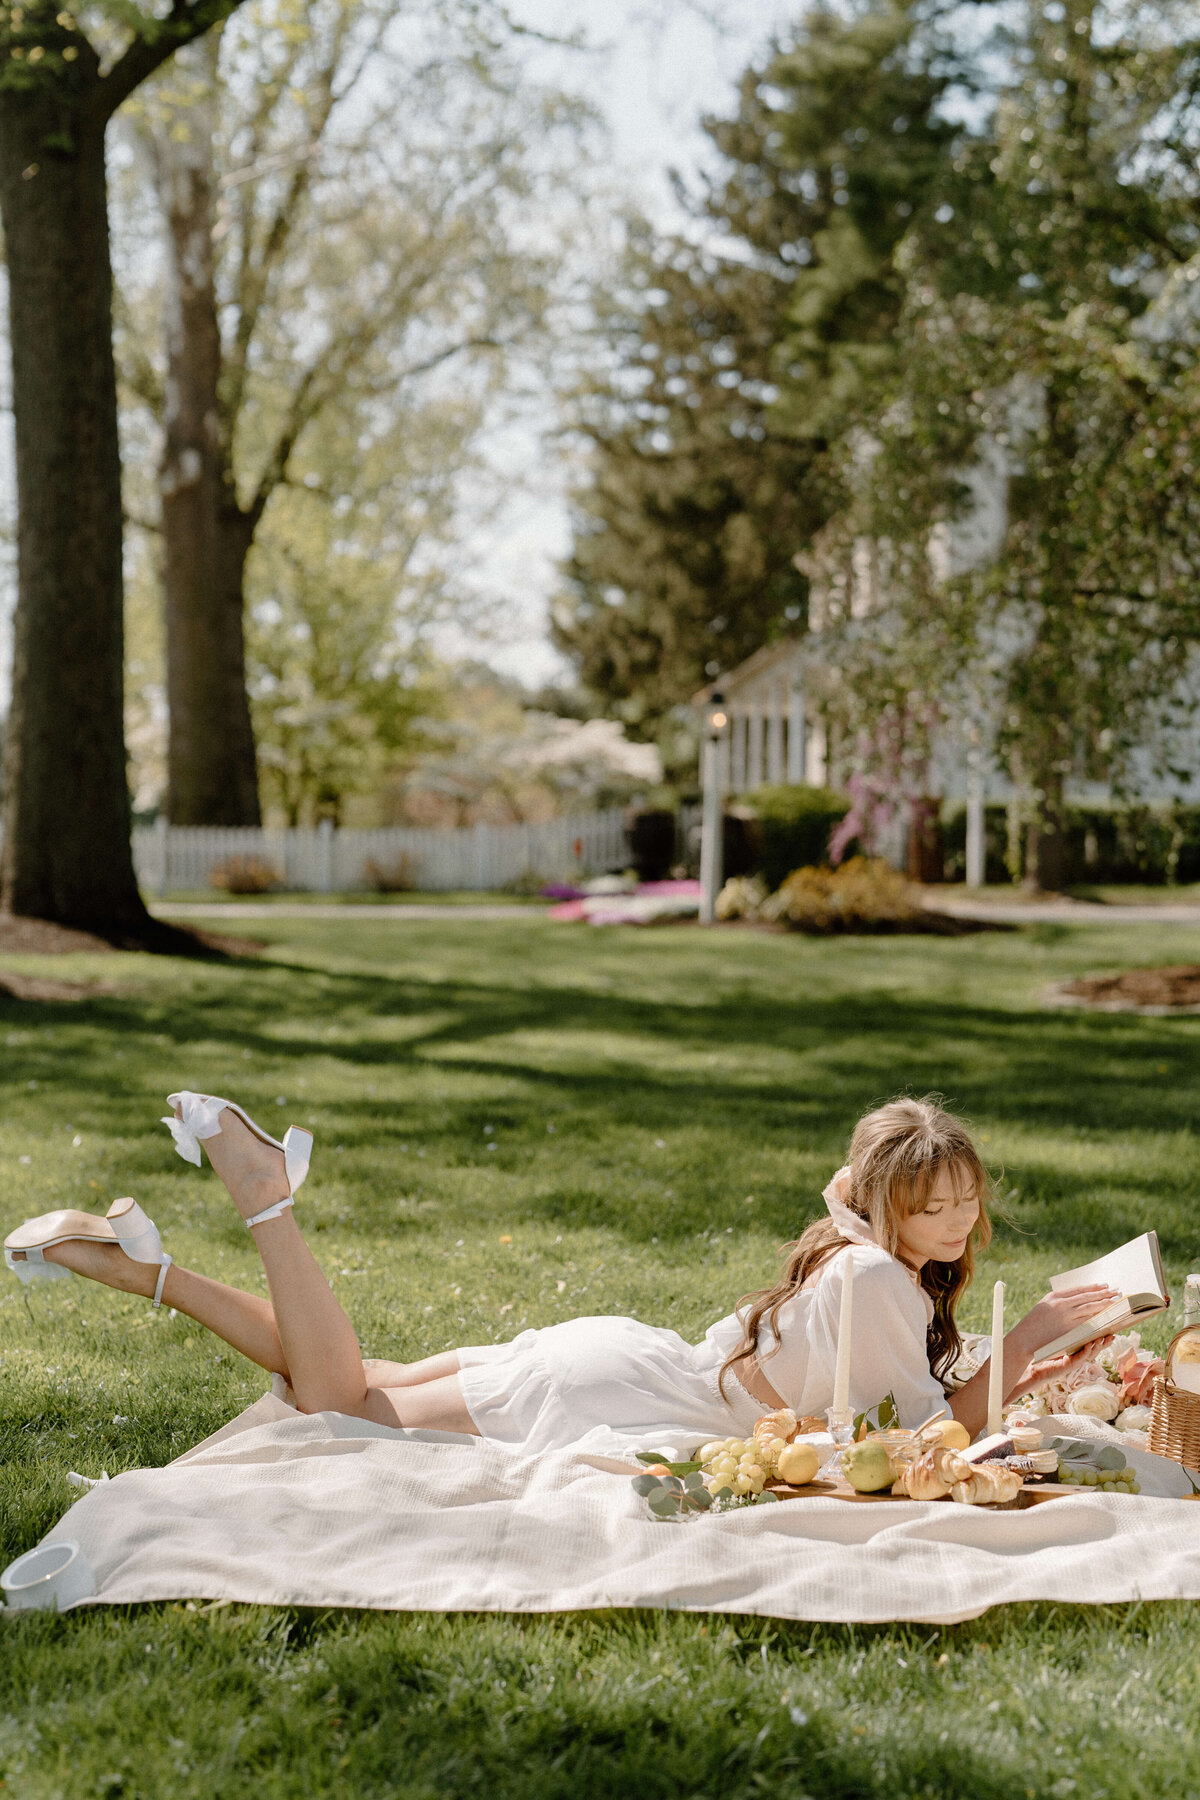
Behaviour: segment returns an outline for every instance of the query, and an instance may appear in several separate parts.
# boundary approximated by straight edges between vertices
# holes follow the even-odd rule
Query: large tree
[[[440,431],[448,479],[460,471],[482,389],[494,388],[543,321],[553,254],[514,240],[565,135],[573,111],[519,73],[505,45],[511,28],[492,0],[257,0],[212,48],[201,46],[162,76],[138,107],[165,227],[165,377],[161,379],[131,332],[123,333],[124,370],[158,409],[164,441],[160,480],[169,729],[167,813],[175,824],[252,824],[259,814],[245,647],[250,554],[290,487],[301,484],[339,506],[340,527],[323,533],[332,545],[355,537],[347,512],[378,487],[379,437],[429,410],[424,390],[449,374],[459,433]],[[315,595],[321,571],[310,569],[299,584]],[[321,419],[332,411],[340,418],[316,445]],[[395,468],[419,465],[394,444]],[[338,442],[346,454],[337,468],[328,453]],[[297,542],[322,541],[310,523]],[[419,418],[420,441],[430,443],[427,416]]]
[[[164,13],[125,3],[88,7],[89,31],[63,0],[27,0],[26,5],[0,7],[0,202],[7,252],[18,507],[18,572],[12,695],[4,753],[4,843],[0,874],[0,909],[117,935],[135,935],[149,925],[132,868],[123,727],[122,513],[116,389],[112,347],[112,289],[105,169],[105,128],[116,109],[179,48],[234,11],[240,0],[174,0]]]
[[[1118,784],[1170,708],[1184,704],[1199,637],[1200,521],[1195,502],[1196,314],[1192,300],[1200,216],[1194,149],[1200,127],[1200,45],[1186,11],[1165,0],[1100,14],[1090,0],[1028,0],[990,111],[965,131],[923,214],[914,217],[903,248],[906,294],[890,374],[863,403],[836,451],[850,500],[826,541],[840,537],[843,564],[864,532],[885,548],[889,615],[872,634],[848,628],[845,696],[864,721],[888,686],[931,693],[940,664],[942,695],[990,716],[994,749],[1019,786],[1029,816],[1028,878],[1053,889],[1064,880],[1064,786],[1072,775],[1107,776]],[[1010,474],[999,539],[981,559],[959,535],[989,468]],[[868,463],[860,451],[864,429],[873,443]]]

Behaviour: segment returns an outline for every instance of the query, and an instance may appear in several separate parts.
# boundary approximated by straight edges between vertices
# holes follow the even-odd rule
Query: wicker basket
[[[1197,1329],[1193,1325],[1176,1334],[1166,1352],[1164,1375],[1155,1379],[1147,1447],[1154,1453],[1166,1456],[1192,1469],[1200,1469],[1200,1394],[1177,1388],[1173,1379],[1173,1358],[1176,1347],[1185,1335],[1189,1335]]]

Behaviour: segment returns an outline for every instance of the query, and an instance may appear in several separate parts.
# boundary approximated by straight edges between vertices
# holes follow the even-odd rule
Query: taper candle
[[[986,1431],[989,1436],[1001,1432],[1003,1428],[1004,1372],[1004,1337],[1005,1285],[1003,1281],[995,1281],[993,1292],[992,1333],[992,1349],[989,1370],[988,1401]]]
[[[854,1266],[852,1250],[842,1258],[843,1276],[840,1304],[832,1407],[834,1411],[844,1411],[849,1405],[850,1366]]]

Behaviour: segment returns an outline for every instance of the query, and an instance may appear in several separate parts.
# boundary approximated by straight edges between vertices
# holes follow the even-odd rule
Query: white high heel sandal
[[[249,1229],[280,1216],[285,1209],[293,1205],[293,1198],[307,1176],[313,1145],[313,1134],[302,1127],[290,1126],[280,1142],[256,1124],[240,1106],[225,1099],[184,1090],[167,1096],[171,1106],[179,1105],[182,1117],[164,1116],[162,1122],[171,1129],[178,1155],[196,1166],[202,1166],[201,1142],[220,1134],[220,1114],[225,1108],[236,1114],[257,1138],[283,1153],[288,1196],[243,1222]]]
[[[132,1261],[158,1266],[159,1272],[153,1298],[154,1307],[160,1306],[167,1271],[173,1258],[162,1250],[158,1229],[134,1199],[127,1197],[114,1201],[105,1218],[75,1210],[60,1210],[26,1221],[4,1239],[4,1263],[24,1284],[70,1276],[72,1271],[55,1262],[45,1262],[44,1250],[70,1240],[119,1245]]]

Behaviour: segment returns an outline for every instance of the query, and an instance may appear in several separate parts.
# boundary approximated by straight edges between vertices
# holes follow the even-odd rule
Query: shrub
[[[755,919],[761,916],[761,909],[767,898],[767,890],[764,883],[756,876],[735,876],[725,882],[715,902],[715,915],[721,921],[743,918]]]
[[[789,928],[813,934],[880,932],[929,929],[929,919],[908,879],[882,860],[855,856],[834,870],[827,867],[805,867],[794,870],[759,909],[759,917],[784,923]]]
[[[545,875],[528,867],[503,884],[501,891],[507,894],[523,897],[536,897],[542,895],[551,885]]]
[[[369,887],[379,893],[406,892],[413,891],[417,885],[418,859],[408,852],[401,852],[388,863],[382,864],[369,858],[364,865],[364,877]]]
[[[1200,808],[1166,801],[1121,805],[1075,805],[1065,808],[1067,884],[1108,883],[1159,885],[1200,881]],[[994,802],[985,807],[985,880],[1001,884],[1013,877],[1007,865],[1008,807]],[[946,809],[944,821],[945,873],[949,881],[965,879],[965,810],[961,803]],[[1024,831],[1020,832],[1018,846],[1023,867]]]
[[[673,811],[657,809],[634,812],[629,818],[625,828],[630,861],[641,881],[658,881],[667,877],[676,860],[676,818]]]
[[[231,857],[213,867],[209,875],[210,885],[233,894],[252,895],[276,891],[285,885],[283,876],[270,864],[254,855]]]
[[[830,835],[849,809],[849,798],[833,790],[802,785],[764,786],[745,796],[745,804],[752,812],[757,823],[758,847],[758,870],[769,888],[777,888],[791,872],[802,867],[824,864],[827,860]]]

